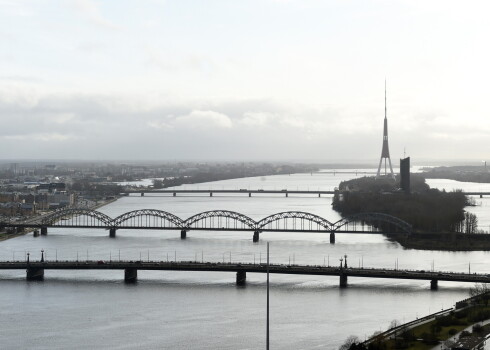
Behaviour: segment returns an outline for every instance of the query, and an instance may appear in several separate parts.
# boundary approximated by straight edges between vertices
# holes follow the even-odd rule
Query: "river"
[[[124,284],[122,271],[46,271],[44,282],[25,282],[25,271],[0,271],[2,304],[0,322],[0,333],[3,349],[93,349],[256,349],[265,348],[266,292],[266,275],[248,273],[246,287],[235,286],[235,273],[139,271],[137,285]],[[108,231],[85,229],[51,229],[47,236],[35,237],[31,234],[1,242],[0,259],[23,260],[27,251],[36,261],[44,248],[47,259],[109,260],[114,259],[228,261],[242,262],[265,261],[266,245],[270,241],[271,263],[323,264],[338,265],[341,257],[347,254],[349,265],[369,267],[396,267],[403,269],[428,269],[485,273],[490,271],[489,252],[451,252],[408,250],[380,235],[337,234],[337,244],[330,244],[328,235],[317,233],[261,233],[260,243],[252,244],[252,233],[188,231],[186,241],[176,231],[118,230],[116,239],[108,238]],[[270,302],[270,337],[272,349],[336,349],[351,334],[363,339],[376,331],[385,330],[394,319],[402,322],[452,306],[456,301],[467,297],[470,284],[439,282],[439,290],[431,291],[428,281],[350,278],[348,288],[340,290],[338,277],[271,275]],[[332,221],[339,219],[339,215],[331,209],[331,196],[255,195],[250,198],[246,195],[180,195],[176,197],[155,194],[124,197],[98,210],[112,217],[137,209],[158,209],[168,211],[182,218],[207,210],[224,209],[240,212],[257,220],[274,213],[291,210],[311,212]],[[333,189],[342,181],[356,176],[352,174],[313,173],[238,179],[182,186],[186,188]],[[488,199],[475,198],[479,206],[468,208],[478,214],[480,224],[489,226]],[[455,183],[448,180],[428,180],[431,186],[443,188],[471,186],[490,187],[484,184]]]

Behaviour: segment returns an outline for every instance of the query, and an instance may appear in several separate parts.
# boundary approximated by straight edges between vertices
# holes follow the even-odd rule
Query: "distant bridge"
[[[33,228],[39,228],[42,235],[46,235],[48,227],[69,228],[100,228],[109,230],[110,237],[115,237],[117,229],[181,230],[181,239],[186,239],[187,231],[205,230],[210,231],[253,231],[253,241],[258,242],[260,232],[320,232],[329,233],[331,243],[335,242],[335,232],[362,233],[412,233],[412,226],[403,220],[390,215],[379,213],[365,213],[348,216],[333,223],[317,215],[299,211],[290,211],[273,214],[257,221],[243,214],[226,210],[216,210],[199,213],[186,219],[182,219],[169,212],[153,209],[144,209],[127,212],[113,219],[105,214],[95,210],[83,208],[71,208],[58,210],[36,222],[22,224],[18,223],[0,223],[0,227]]]
[[[283,265],[273,264],[268,267],[264,264],[181,261],[110,261],[44,261],[44,255],[40,261],[18,261],[13,262],[5,261],[0,262],[0,270],[8,270],[19,269],[26,270],[28,280],[42,280],[44,276],[44,270],[50,269],[55,270],[124,270],[125,282],[137,282],[137,270],[158,270],[236,272],[236,284],[245,285],[247,273],[266,273],[268,269],[270,273],[277,274],[315,275],[320,276],[340,276],[340,287],[347,287],[348,277],[382,278],[399,279],[428,280],[432,290],[438,289],[438,281],[466,282],[471,283],[490,283],[490,276],[485,274],[476,274],[436,271],[387,269],[379,268],[353,268],[340,265],[335,267],[318,265]]]
[[[146,194],[171,194],[174,198],[179,194],[208,194],[211,198],[215,194],[240,194],[247,195],[251,198],[253,193],[257,195],[262,194],[278,194],[286,196],[284,197],[289,197],[289,195],[308,195],[321,197],[323,195],[332,195],[338,193],[350,192],[349,191],[331,190],[295,190],[283,189],[279,190],[257,189],[185,189],[136,189],[120,192],[123,194],[138,194],[143,197]],[[481,199],[484,196],[489,196],[490,192],[486,191],[470,191],[466,192],[462,191],[463,195],[480,196]]]

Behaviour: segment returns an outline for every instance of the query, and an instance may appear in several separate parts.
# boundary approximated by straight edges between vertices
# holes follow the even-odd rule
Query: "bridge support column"
[[[251,197],[252,193],[250,191],[249,193],[249,197]]]
[[[287,194],[286,192],[285,197],[288,197],[288,193]]]
[[[110,228],[109,231],[109,237],[111,238],[115,238],[116,236],[116,228]]]
[[[320,198],[321,197],[321,193],[318,193],[318,197]]]
[[[184,230],[181,230],[181,239],[186,239],[186,232],[188,231]]]
[[[174,192],[173,195],[173,197],[176,197],[176,192]]]
[[[483,196],[484,195],[480,194],[480,198],[483,198]]]
[[[139,271],[135,268],[126,268],[124,271],[124,281],[127,283],[136,283],[137,281],[137,271]]]
[[[236,276],[236,284],[239,286],[244,286],[246,283],[246,271],[237,271]]]
[[[33,236],[36,237],[40,236],[39,235],[39,230],[35,229],[33,232]]]
[[[41,235],[42,235],[46,236],[48,233],[48,228],[44,226],[42,226],[40,230]]]
[[[28,267],[26,271],[26,280],[31,281],[40,281],[44,280],[44,269],[40,267]]]
[[[213,193],[211,191],[210,193],[210,197],[213,197]]]
[[[260,234],[259,231],[255,231],[253,235],[253,242],[255,243],[259,242],[259,238]]]
[[[347,275],[341,272],[340,277],[340,281],[339,281],[340,283],[339,284],[340,288],[346,288],[348,283],[348,279]]]
[[[333,244],[335,243],[335,234],[336,233],[332,232],[330,234],[330,243]]]
[[[145,195],[143,191],[141,194],[141,198],[142,197]]]
[[[437,290],[438,288],[438,280],[434,279],[432,281],[431,279],[430,285],[430,289],[433,290]]]

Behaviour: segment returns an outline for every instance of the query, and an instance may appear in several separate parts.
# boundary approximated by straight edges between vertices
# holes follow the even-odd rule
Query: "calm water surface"
[[[56,271],[46,270],[44,282],[25,282],[25,271],[0,271],[2,305],[0,321],[0,335],[4,349],[32,348],[37,349],[95,348],[120,349],[265,349],[266,275],[248,273],[246,287],[236,287],[234,273],[139,271],[137,285],[123,284],[123,271]],[[271,263],[325,264],[336,265],[345,253],[350,265],[369,267],[393,267],[429,270],[433,264],[436,270],[485,272],[490,271],[489,252],[447,252],[406,250],[381,235],[337,234],[337,244],[331,245],[327,234],[262,233],[260,243],[252,244],[252,233],[214,232],[188,232],[186,240],[180,240],[180,232],[169,231],[117,230],[117,238],[111,240],[105,230],[50,229],[47,237],[23,236],[0,243],[0,259],[22,260],[28,250],[35,259],[39,258],[41,248],[46,251],[47,259],[123,259],[231,261],[265,261],[266,243],[271,242]],[[271,349],[336,349],[350,334],[363,338],[386,328],[394,318],[402,322],[451,306],[458,300],[467,297],[470,284],[439,282],[439,291],[430,291],[428,281],[415,281],[350,278],[348,289],[340,289],[336,277],[271,275]],[[334,222],[341,217],[331,209],[331,197],[315,197],[260,195],[250,198],[245,195],[209,197],[205,195],[172,197],[155,195],[125,197],[99,210],[112,217],[133,210],[147,208],[165,210],[184,218],[206,210],[223,209],[237,211],[257,220],[274,213],[290,210],[312,212]],[[299,175],[250,178],[184,186],[190,188],[334,189],[341,180],[356,176],[345,174],[305,174]],[[479,206],[470,208],[485,226],[490,224],[486,198],[477,199]],[[450,189],[476,185],[448,182],[444,180],[429,180],[430,186]]]

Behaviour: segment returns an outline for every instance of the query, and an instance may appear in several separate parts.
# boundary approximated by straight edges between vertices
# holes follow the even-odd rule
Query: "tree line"
[[[464,211],[465,206],[469,204],[467,197],[460,191],[447,192],[429,188],[422,177],[412,175],[411,179],[412,187],[412,194],[406,194],[399,191],[397,181],[390,179],[377,179],[373,177],[366,177],[342,182],[339,186],[339,190],[344,191],[335,194],[332,203],[333,209],[339,212],[344,216],[361,213],[375,212],[388,214],[401,219],[411,224],[414,232],[453,232],[478,233],[477,217],[473,214]]]

